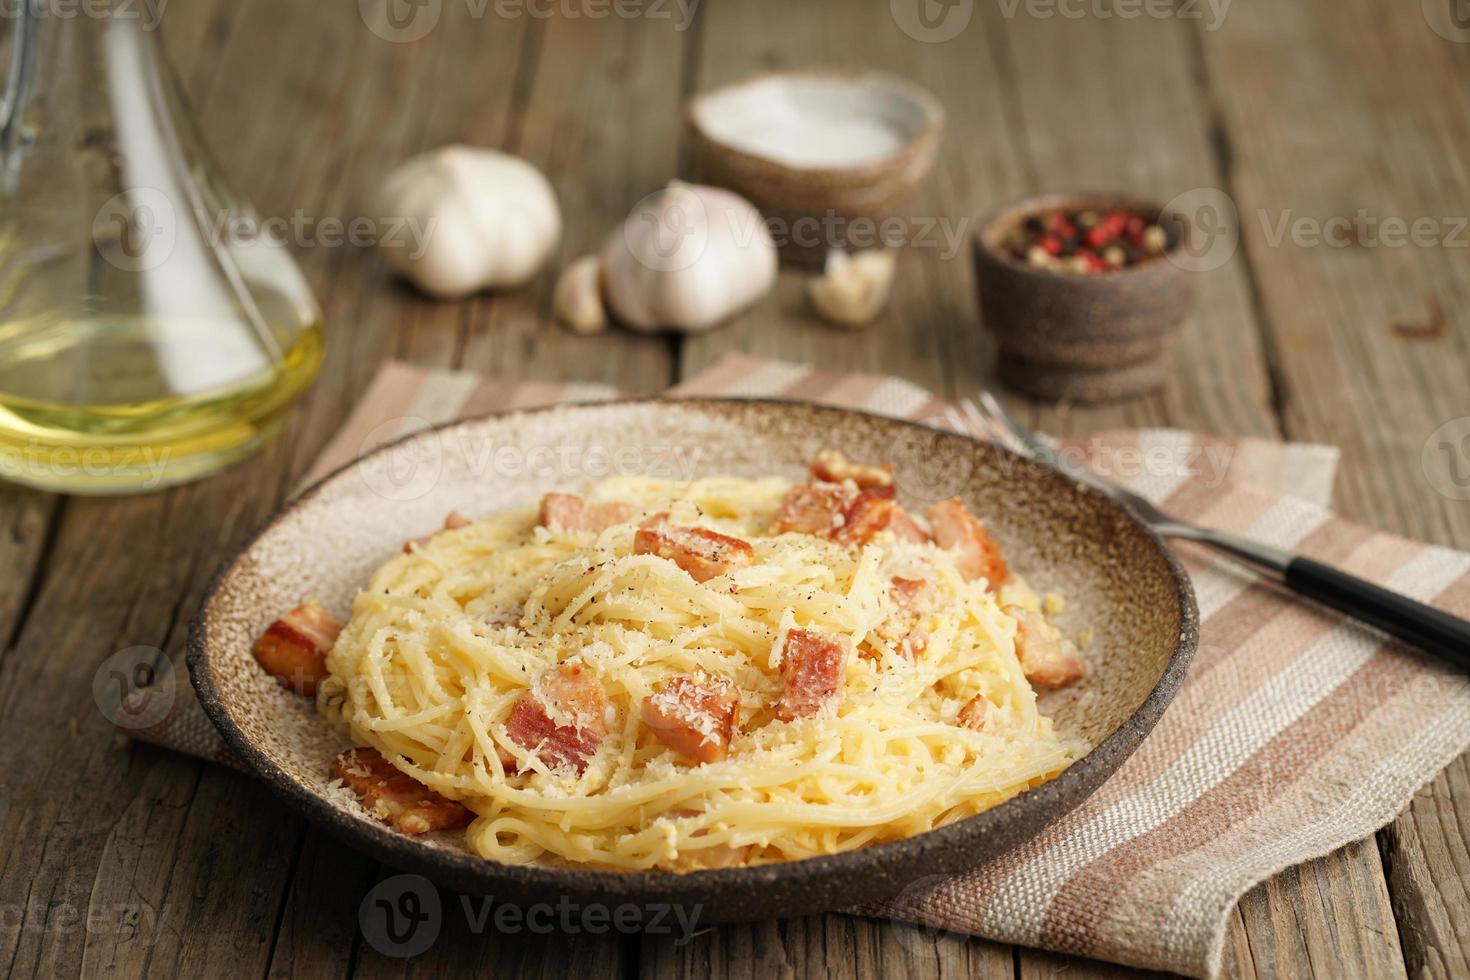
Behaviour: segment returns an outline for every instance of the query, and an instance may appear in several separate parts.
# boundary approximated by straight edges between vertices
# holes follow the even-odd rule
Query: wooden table
[[[1470,45],[1445,40],[1412,0],[1236,0],[1219,20],[1204,3],[1114,9],[1109,3],[963,2],[948,9],[947,42],[916,41],[896,23],[907,4],[706,0],[690,24],[670,0],[621,18],[595,0],[424,0],[414,16],[438,18],[422,40],[392,43],[368,31],[353,0],[172,0],[163,31],[206,136],[236,184],[264,213],[319,222],[358,215],[377,177],[408,154],[454,140],[505,148],[537,162],[557,188],[567,220],[562,259],[587,251],[639,198],[681,171],[681,103],[689,93],[765,68],[814,63],[890,68],[933,89],[950,110],[942,156],[922,196],[924,212],[960,223],[1022,193],[1061,188],[1115,188],[1167,199],[1199,187],[1227,192],[1240,213],[1240,252],[1203,278],[1198,320],[1179,348],[1173,381],[1160,393],[1106,408],[1013,405],[1053,433],[1150,424],[1333,443],[1344,451],[1335,505],[1351,517],[1434,542],[1470,547],[1470,506],[1435,491],[1420,454],[1437,425],[1470,412],[1470,252],[1463,227],[1470,189]],[[360,940],[357,905],[376,878],[394,873],[302,823],[249,777],[116,738],[90,692],[97,664],[122,647],[152,644],[177,656],[210,571],[282,500],[387,356],[497,375],[614,382],[630,392],[656,392],[731,349],[900,375],[953,396],[990,382],[992,347],[978,327],[967,249],[912,248],[903,256],[894,302],[871,330],[853,334],[812,321],[795,275],[737,322],[702,337],[574,336],[549,322],[551,276],[520,292],[435,306],[398,287],[369,251],[304,242],[298,252],[325,308],[332,353],[282,439],[244,466],[196,485],[125,499],[71,499],[10,487],[0,489],[0,736],[10,758],[0,772],[0,972],[12,975],[417,975],[674,976],[874,975],[1101,976],[1123,970],[959,937],[906,945],[885,924],[839,915],[718,928],[683,946],[658,938],[473,934],[456,915],[432,950],[412,963],[386,958]],[[1228,971],[1239,976],[1465,976],[1470,969],[1470,763],[1463,757],[1419,793],[1409,810],[1375,837],[1282,874],[1248,893],[1231,922]],[[1360,232],[1315,245],[1293,221],[1430,218],[1440,242],[1397,246]],[[107,925],[114,913],[140,920],[144,931]],[[1411,339],[1394,325],[1429,327]]]

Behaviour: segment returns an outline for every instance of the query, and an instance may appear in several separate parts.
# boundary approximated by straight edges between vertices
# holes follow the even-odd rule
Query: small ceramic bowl
[[[1030,197],[1008,205],[984,219],[974,241],[974,259],[982,320],[999,344],[998,372],[1003,382],[1026,393],[1050,400],[1103,401],[1138,394],[1161,385],[1167,374],[1169,351],[1192,311],[1196,290],[1196,276],[1177,260],[1189,231],[1185,218],[1152,202],[1118,195],[1094,194],[1054,194]],[[1056,210],[1098,210],[1119,209],[1148,216],[1168,233],[1169,243],[1163,257],[1111,272],[1089,275],[1038,267],[1009,255],[1003,244],[1027,218]]]
[[[808,69],[764,74],[695,96],[687,108],[695,179],[735,191],[755,204],[768,217],[784,261],[819,267],[830,248],[860,249],[886,243],[880,226],[886,218],[900,217],[907,198],[933,166],[944,124],[944,111],[937,99],[923,88],[898,77],[879,72]]]

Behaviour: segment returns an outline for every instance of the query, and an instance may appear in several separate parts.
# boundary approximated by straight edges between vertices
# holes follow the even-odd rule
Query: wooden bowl
[[[330,475],[271,519],[217,575],[192,626],[187,664],[202,703],[230,746],[286,802],[318,824],[394,867],[422,873],[452,888],[521,903],[557,901],[650,907],[663,903],[702,905],[701,921],[760,918],[842,908],[891,896],[921,876],[968,869],[1035,835],[1094,791],[1151,730],[1180,683],[1197,643],[1198,615],[1189,579],[1153,533],[1104,496],[994,446],[893,419],[788,402],[725,400],[643,400],[552,408],[466,421],[412,435]],[[1091,627],[1090,677],[1075,689],[1047,695],[1041,705],[1061,729],[1096,746],[1058,777],[980,815],[904,840],[839,855],[749,868],[633,874],[498,863],[470,853],[459,830],[413,838],[396,833],[365,811],[348,792],[330,785],[329,762],[347,746],[310,703],[288,692],[254,662],[251,645],[271,621],[307,597],[316,597],[341,618],[372,571],[410,538],[438,527],[448,509],[482,515],[527,502],[552,489],[573,489],[607,474],[609,460],[638,461],[640,473],[679,478],[713,474],[802,476],[813,453],[831,446],[855,458],[893,461],[901,499],[911,506],[958,494],[984,515],[1015,567],[1036,586],[1059,591],[1068,601],[1061,623],[1070,633]]]
[[[734,190],[760,208],[770,222],[784,261],[819,267],[830,248],[854,250],[883,244],[879,226],[884,219],[901,215],[904,203],[933,166],[944,124],[944,111],[937,99],[923,88],[898,77],[879,72],[811,69],[762,74],[694,97],[686,108],[695,180]]]
[[[974,258],[982,321],[999,345],[998,372],[1004,382],[1021,391],[1051,400],[1102,401],[1137,394],[1159,386],[1167,375],[1169,350],[1193,309],[1197,277],[1176,260],[1189,233],[1185,218],[1152,202],[1118,195],[1094,194],[1053,194],[1024,198],[984,218],[974,240]],[[1087,275],[1036,267],[1010,256],[1002,244],[1028,217],[1056,210],[1103,210],[1119,208],[1149,216],[1169,234],[1170,244],[1161,258],[1111,272]]]

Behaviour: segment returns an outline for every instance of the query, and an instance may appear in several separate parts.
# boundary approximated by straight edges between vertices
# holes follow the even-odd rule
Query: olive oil
[[[269,332],[247,331],[239,320],[159,318],[144,315],[68,321],[48,326],[10,323],[0,327],[0,477],[51,490],[88,493],[127,493],[154,489],[204,476],[246,456],[278,431],[287,408],[313,378],[323,357],[322,329],[316,324],[282,330],[283,349]]]
[[[147,490],[202,477],[244,457],[279,430],[287,408],[313,378],[323,358],[321,311],[284,238],[267,234],[255,210],[229,187],[206,150],[156,36],[126,5],[104,2],[89,17],[51,17],[29,2],[16,5],[10,70],[0,85],[0,478],[69,493],[120,493]]]

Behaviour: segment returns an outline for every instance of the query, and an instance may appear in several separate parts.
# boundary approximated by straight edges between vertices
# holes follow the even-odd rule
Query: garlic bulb
[[[601,296],[601,261],[597,255],[585,255],[575,260],[564,269],[557,282],[553,297],[553,307],[555,315],[577,333],[589,334],[599,332],[607,326],[606,310]]]
[[[760,212],[746,200],[727,190],[676,181],[642,200],[605,245],[602,254],[604,299],[618,321],[636,330],[651,331],[668,328],[689,332],[705,331],[764,296],[774,285],[778,265],[775,247]]]
[[[851,256],[839,250],[831,251],[827,257],[823,275],[808,282],[807,292],[812,304],[823,318],[832,323],[850,327],[861,327],[871,322],[881,310],[889,295],[895,271],[896,252],[888,249],[870,249]]]
[[[387,175],[379,190],[376,203],[386,231],[377,243],[391,266],[425,292],[437,298],[459,298],[487,288],[515,286],[527,281],[541,269],[561,236],[561,219],[555,195],[545,177],[530,162],[496,151],[453,145],[415,156]]]

